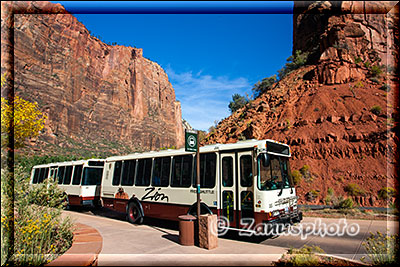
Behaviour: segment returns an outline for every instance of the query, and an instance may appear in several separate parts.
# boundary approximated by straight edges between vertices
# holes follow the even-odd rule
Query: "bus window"
[[[170,174],[171,162],[171,158],[169,157],[164,157],[162,161],[162,166],[161,181],[161,185],[159,186],[168,186],[169,184]],[[190,179],[189,180],[190,182]]]
[[[223,209],[223,214],[227,219],[228,217],[229,222],[233,222],[234,220],[234,196],[232,191],[223,191],[222,197]]]
[[[228,187],[234,186],[233,185],[233,158],[231,157],[223,157],[222,162],[222,182],[223,186]]]
[[[216,170],[216,154],[214,153],[206,153],[204,154],[200,154],[200,187],[203,188],[212,188],[215,186]],[[194,157],[194,170],[193,181],[193,185],[196,186],[196,175],[197,177],[196,170],[196,157]]]
[[[258,188],[261,190],[272,190],[286,188],[290,188],[290,183],[288,171],[289,171],[288,162],[286,158],[281,158],[270,154],[270,159],[268,162],[264,162],[260,155],[258,158],[258,167],[260,175],[259,180]]]
[[[186,155],[184,156],[175,156],[173,159],[172,175],[171,182],[171,186],[174,187],[190,187],[191,183],[192,166],[192,162],[193,158],[191,155]]]
[[[120,185],[121,172],[122,168],[122,161],[116,161],[114,165],[114,172],[113,176],[112,185],[116,186]]]
[[[123,166],[122,174],[121,185],[128,186],[132,186],[134,183],[135,170],[136,164],[136,160],[125,160]]]
[[[63,184],[68,185],[71,183],[72,171],[73,166],[67,166],[65,170],[64,181],[63,179]]]
[[[82,184],[83,185],[89,186],[90,185],[101,185],[102,174],[103,172],[103,168],[97,168],[85,167],[83,171]]]
[[[49,174],[49,168],[46,168],[45,170],[45,174],[44,179],[47,179]]]
[[[72,184],[75,185],[80,185],[81,181],[83,165],[76,165],[74,169],[73,176]]]
[[[163,158],[155,158],[154,161],[153,168],[152,185],[155,186],[160,186],[167,187],[169,184],[169,180],[170,168],[171,158],[169,157],[165,157]]]
[[[288,158],[282,157],[280,159],[281,168],[282,172],[283,184],[285,188],[287,188],[294,185],[293,184],[290,174],[289,176],[289,167]]]
[[[64,175],[65,166],[60,166],[58,172],[58,184],[62,184]]]
[[[102,161],[89,161],[88,164],[88,166],[97,166],[101,167],[104,166],[104,162]]]
[[[136,186],[146,186],[150,185],[150,180],[152,163],[152,159],[139,159],[138,162],[138,166],[137,175],[135,183]]]
[[[35,170],[34,168],[34,174],[32,183],[35,184],[37,184],[39,179],[39,177],[40,169],[36,168]]]
[[[242,191],[240,195],[241,199],[241,217],[244,218],[254,218],[254,211],[253,207],[254,203],[253,192],[249,191]]]
[[[44,179],[48,177],[49,168],[41,168],[40,171],[38,183],[42,183],[44,180]]]
[[[250,155],[244,155],[240,157],[240,168],[241,172],[239,173],[241,174],[240,185],[243,187],[248,187],[252,186],[253,182],[252,167],[252,156]]]
[[[40,168],[39,176],[38,181],[38,183],[42,183],[44,178],[45,173],[43,172],[45,172],[45,168]]]

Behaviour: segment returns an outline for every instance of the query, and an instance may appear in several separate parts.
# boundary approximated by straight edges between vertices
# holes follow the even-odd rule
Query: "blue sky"
[[[251,96],[251,89],[256,82],[277,73],[291,54],[293,29],[292,10],[293,2],[217,2],[218,6],[207,7],[206,2],[185,2],[196,5],[189,8],[180,2],[175,7],[176,13],[190,12],[195,14],[164,14],[173,12],[174,4],[153,2],[153,7],[146,2],[148,10],[140,13],[160,13],[158,14],[126,14],[143,2],[82,2],[52,1],[60,3],[77,17],[93,35],[100,36],[104,42],[141,48],[145,57],[160,64],[168,74],[171,83],[175,90],[177,100],[181,102],[183,116],[195,129],[206,130],[217,121],[229,116],[228,104],[234,93]],[[164,6],[171,7],[172,11],[153,11],[156,6],[161,10]],[[278,14],[236,14],[245,13],[280,13]],[[197,14],[199,13],[237,13],[235,14]],[[182,11],[178,9],[182,4],[185,9]],[[110,11],[115,14],[102,14]],[[237,9],[232,12],[232,6]],[[209,9],[203,10],[204,6]]]

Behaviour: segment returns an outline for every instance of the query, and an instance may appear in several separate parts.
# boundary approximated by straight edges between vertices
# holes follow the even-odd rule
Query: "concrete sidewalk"
[[[214,265],[226,266],[230,265],[243,266],[270,266],[275,261],[279,260],[287,250],[284,248],[239,241],[223,238],[219,238],[217,248],[210,250],[205,249],[194,246],[183,246],[179,244],[179,230],[150,225],[133,225],[125,221],[96,216],[75,212],[66,211],[63,215],[68,215],[77,222],[85,224],[95,228],[101,235],[103,239],[103,245],[97,261],[99,266],[130,266],[145,265],[186,266],[203,265],[207,266]]]

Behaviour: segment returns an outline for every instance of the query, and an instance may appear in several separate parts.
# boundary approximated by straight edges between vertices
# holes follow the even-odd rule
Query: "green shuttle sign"
[[[185,151],[190,152],[196,152],[197,150],[197,145],[198,147],[197,140],[197,131],[185,130]]]

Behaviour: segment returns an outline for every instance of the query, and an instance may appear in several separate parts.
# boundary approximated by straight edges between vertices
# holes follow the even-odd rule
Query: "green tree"
[[[306,64],[308,58],[308,54],[310,53],[306,52],[302,53],[302,51],[298,50],[296,50],[295,54],[287,58],[287,62],[283,68],[278,71],[278,75],[280,80],[282,79],[288,74],[294,70],[295,70]]]
[[[253,86],[252,91],[255,97],[255,98],[266,92],[272,88],[273,84],[277,82],[277,78],[276,75],[275,75],[262,79],[262,81],[260,82],[258,82]]]
[[[245,97],[240,95],[241,94],[236,94],[232,95],[232,100],[229,104],[228,106],[231,112],[232,113],[233,113],[244,106],[248,103],[248,101]]]

